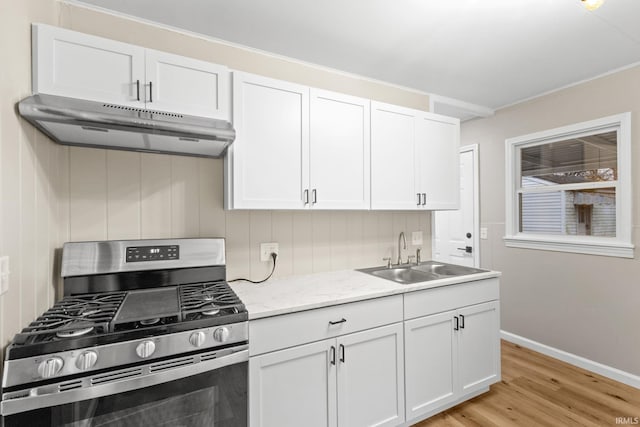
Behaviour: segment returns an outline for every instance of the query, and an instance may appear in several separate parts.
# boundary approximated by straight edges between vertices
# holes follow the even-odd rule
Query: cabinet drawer
[[[402,295],[396,295],[388,297],[379,298],[306,311],[249,321],[250,349],[250,355],[255,355],[337,336],[402,321],[403,315],[403,304]],[[333,324],[329,322],[341,322]]]
[[[466,306],[499,299],[499,280],[495,278],[464,283],[408,293],[404,294],[404,319],[410,319],[455,309]]]

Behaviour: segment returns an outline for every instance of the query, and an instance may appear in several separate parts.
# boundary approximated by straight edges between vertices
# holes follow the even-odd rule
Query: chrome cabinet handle
[[[417,195],[417,206],[420,206],[421,204],[421,195],[420,193],[416,193]]]
[[[305,189],[303,193],[303,197],[304,205],[310,204],[309,203],[309,190],[307,189]]]
[[[318,190],[314,189],[312,191],[312,203],[315,204],[317,203],[317,191]]]
[[[331,365],[336,365],[336,350],[334,346],[331,346],[330,351],[331,352],[330,361]]]
[[[344,318],[340,319],[342,320],[336,321],[329,321],[330,326],[331,325],[335,325],[343,323],[346,323],[347,320]]]
[[[454,325],[454,330],[457,331],[459,330],[459,320],[458,316],[454,316],[455,326]]]
[[[423,201],[422,199],[422,204],[423,206],[426,205],[426,193],[422,193]]]
[[[150,80],[149,85],[149,90],[150,88],[149,95],[149,101],[150,103],[153,102],[153,97],[152,93],[153,95],[152,87],[152,83]]]
[[[464,329],[465,325],[465,319],[464,315],[459,314],[461,315],[459,315],[460,319],[460,329]]]
[[[137,101],[140,101],[140,79],[136,80],[136,85]]]
[[[343,344],[340,344],[340,350],[341,354],[340,358],[340,362],[344,363],[345,361],[345,348]]]

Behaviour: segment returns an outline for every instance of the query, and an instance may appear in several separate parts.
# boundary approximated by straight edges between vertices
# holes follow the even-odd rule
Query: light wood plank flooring
[[[492,386],[489,392],[459,405],[418,424],[412,427],[469,426],[546,426],[552,427],[567,426],[609,426],[633,424],[634,418],[638,417],[640,423],[640,390],[565,363],[511,343],[502,341],[502,381]],[[619,417],[631,417],[624,420],[615,420]]]

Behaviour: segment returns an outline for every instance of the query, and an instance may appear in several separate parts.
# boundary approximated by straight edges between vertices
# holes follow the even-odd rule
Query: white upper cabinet
[[[139,107],[138,92],[141,97],[145,78],[144,48],[42,24],[33,24],[32,29],[32,80],[32,92],[43,93]]]
[[[237,137],[229,152],[226,164],[226,207],[232,209],[368,209],[370,193],[369,144],[370,121],[369,100],[358,98],[240,72],[233,72],[233,121]]]
[[[425,112],[372,101],[371,146],[371,209],[393,209],[404,210],[427,209],[457,209],[459,204],[457,191],[459,179],[458,153],[459,147],[459,120]]]
[[[417,208],[420,203],[417,199],[415,185],[415,156],[416,124],[418,111],[393,105],[372,102],[371,135],[371,203],[372,209],[388,209],[405,210]]]
[[[146,49],[146,79],[145,98],[147,102],[147,108],[168,111],[177,111],[181,113],[190,115],[223,119],[229,119],[229,72],[226,67],[216,64],[149,49]]]
[[[370,100],[314,89],[310,90],[310,149],[309,153],[310,169],[310,202],[308,206],[321,209],[368,209],[370,205]]]
[[[309,200],[308,187],[309,108],[309,88],[303,86],[250,74],[238,72],[233,73],[233,121],[236,132],[236,139],[229,149],[226,161],[226,207],[237,209],[302,209],[305,205],[303,199]]]
[[[229,71],[224,66],[157,51],[60,28],[41,24],[33,24],[33,93],[50,94],[162,111],[229,120]]]
[[[421,193],[421,207],[432,210],[459,209],[459,120],[428,113],[421,113],[418,119],[416,129],[416,148],[415,152],[416,170],[416,192]]]

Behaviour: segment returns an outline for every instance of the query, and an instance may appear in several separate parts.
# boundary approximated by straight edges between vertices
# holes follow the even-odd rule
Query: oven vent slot
[[[200,356],[200,360],[203,362],[210,360],[215,359],[219,357],[219,353],[217,350],[216,352],[212,352],[203,354]]]
[[[171,360],[150,365],[149,370],[151,372],[156,372],[176,368],[183,366],[191,365],[195,363],[195,357],[183,357],[185,358]]]
[[[80,380],[76,380],[74,381],[70,381],[59,384],[58,388],[60,392],[62,392],[82,387],[82,381]]]
[[[22,391],[13,393],[8,393],[2,396],[2,400],[6,400],[17,399],[25,398],[30,396],[30,390],[26,390]]]
[[[144,373],[141,368],[130,368],[132,369],[123,370],[112,373],[96,376],[91,379],[91,384],[96,385],[115,381],[123,379],[140,376]]]

